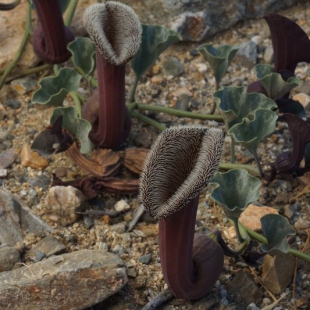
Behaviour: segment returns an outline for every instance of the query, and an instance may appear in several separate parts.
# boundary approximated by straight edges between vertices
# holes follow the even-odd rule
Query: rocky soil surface
[[[114,258],[108,257],[110,272],[105,283],[97,261],[89,264],[88,269],[94,268],[88,277],[98,278],[98,284],[114,288],[97,294],[94,287],[75,305],[65,309],[95,309],[116,310],[127,309],[137,310],[141,309],[167,287],[162,275],[158,249],[158,227],[156,222],[144,214],[129,232],[128,226],[140,204],[138,195],[114,195],[103,192],[90,201],[74,188],[50,187],[53,173],[63,180],[72,180],[85,174],[65,153],[42,158],[30,152],[29,147],[37,133],[49,125],[53,108],[31,104],[32,93],[37,89],[37,82],[52,72],[44,71],[39,74],[18,78],[18,73],[1,89],[0,102],[0,207],[0,293],[8,290],[5,284],[18,285],[17,275],[24,279],[23,288],[29,291],[40,306],[32,306],[26,309],[43,309],[41,303],[45,285],[37,282],[49,277],[62,288],[71,291],[74,297],[89,288],[89,284],[81,284],[76,274],[71,289],[59,280],[67,259],[64,253],[78,253],[82,250],[100,250],[101,255],[107,251],[115,254]],[[210,293],[201,301],[188,301],[172,299],[159,309],[169,310],[206,309],[246,310],[271,309],[310,309],[310,266],[291,257],[284,256],[275,261],[265,262],[255,269],[226,257],[223,273]],[[161,55],[156,63],[143,78],[137,89],[136,101],[145,104],[155,104],[193,112],[208,113],[213,105],[212,93],[215,89],[215,80],[208,64],[196,50],[198,43],[177,43]],[[236,56],[223,79],[222,85],[246,85],[257,79],[252,68],[257,63],[272,63],[272,47],[268,27],[263,19],[239,23],[229,30],[212,37],[209,41],[216,45],[222,44],[243,45],[242,51]],[[286,216],[297,232],[294,242],[295,246],[306,253],[310,253],[308,242],[310,223],[310,193],[305,193],[297,199],[293,199],[302,189],[304,185],[300,179],[293,182],[276,180],[260,190],[260,203]],[[218,228],[231,246],[237,246],[237,240],[223,211],[210,200],[210,193],[206,189],[201,193],[196,230],[201,232]],[[279,122],[276,132],[260,144],[259,153],[266,169],[281,150],[291,147],[291,143],[287,126]],[[125,149],[129,147],[150,148],[160,131],[133,119],[133,126],[128,142],[118,153],[123,160]],[[173,117],[162,113],[142,112],[167,126],[181,124],[201,124],[225,129],[222,123],[214,121],[204,121]],[[296,21],[310,36],[310,4],[306,3],[280,13]],[[292,94],[301,94],[306,109],[310,112],[310,66],[303,63],[298,66],[296,75],[305,83]],[[237,145],[237,163],[256,165],[254,159],[248,151]],[[245,217],[244,221],[250,226],[257,225],[258,212],[253,205],[252,217]],[[9,305],[0,296],[0,309],[20,309],[13,302]],[[129,94],[134,76],[129,67],[125,85]],[[226,137],[223,161],[229,161],[230,137]],[[51,270],[37,264],[54,258],[55,269]],[[75,211],[100,210],[94,215],[77,215]],[[123,167],[120,174],[124,177],[139,178]],[[86,84],[82,84],[80,90],[86,98],[89,94]],[[267,265],[273,265],[272,270],[266,281]],[[65,101],[65,106],[74,105],[69,96]],[[84,252],[87,261],[92,261],[92,256]],[[12,275],[6,272],[15,272],[13,284]],[[77,258],[72,257],[72,262],[76,264]],[[85,265],[71,269],[78,270]],[[263,281],[263,265],[265,269]]]

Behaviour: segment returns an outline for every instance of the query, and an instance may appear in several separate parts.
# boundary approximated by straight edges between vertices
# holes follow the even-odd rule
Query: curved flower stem
[[[65,21],[64,19],[64,23],[66,26],[70,26],[75,12],[76,10],[77,5],[79,1],[80,0],[71,0],[68,7],[66,14]]]
[[[29,75],[37,73],[41,71],[42,71],[53,68],[52,67],[52,65],[48,64],[44,64],[44,65],[19,71],[13,76],[15,77],[10,76],[10,78],[5,80],[8,82],[14,79]],[[1,74],[5,71],[3,69],[2,73],[0,70],[0,74]]]
[[[254,239],[266,245],[268,244],[268,242],[266,238],[252,230],[245,226],[239,222],[239,225],[246,230],[247,233]],[[309,263],[310,263],[310,255],[308,255],[299,251],[295,250],[290,248],[289,251],[292,255]]]
[[[24,35],[20,46],[16,54],[15,58],[5,70],[0,80],[0,89],[2,88],[8,76],[17,64],[22,54],[24,48],[26,44],[28,39],[31,32],[31,6],[29,2],[27,2],[26,22]]]
[[[139,80],[140,77],[136,75],[135,78],[130,94],[129,98],[129,102],[134,102],[135,100],[135,95],[137,87]]]
[[[164,277],[174,295],[178,298],[193,299],[197,299],[202,297],[211,289],[222,270],[224,257],[220,245],[207,236],[197,234],[194,240],[196,213],[199,199],[199,195],[192,199],[185,207],[166,218],[159,220],[159,246],[162,269]]]
[[[166,128],[166,126],[157,122],[154,120],[148,117],[141,114],[135,110],[132,110],[131,113],[132,116],[137,119],[144,122],[145,123],[154,127],[161,131],[165,130]]]
[[[259,176],[259,172],[256,168],[249,165],[238,164],[228,163],[221,163],[220,165],[220,169],[224,170],[239,169],[244,169],[248,171],[251,175],[255,176]]]
[[[159,112],[163,112],[168,114],[173,115],[180,117],[185,117],[194,119],[207,120],[223,121],[223,119],[221,115],[214,115],[197,113],[189,112],[161,106],[151,105],[144,104],[134,103],[136,109],[143,110]]]

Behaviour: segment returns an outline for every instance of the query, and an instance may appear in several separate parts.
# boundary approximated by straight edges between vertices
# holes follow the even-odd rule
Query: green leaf
[[[228,134],[232,135],[236,142],[240,143],[250,150],[252,153],[256,153],[257,148],[260,141],[261,141],[275,130],[276,122],[278,117],[276,113],[267,109],[259,109],[254,111],[254,117],[251,121],[249,118],[244,118],[242,122],[232,126],[228,132]]]
[[[285,217],[275,214],[267,214],[261,218],[262,229],[263,233],[267,240],[268,244],[266,250],[269,252],[277,250],[287,254],[290,248],[286,240],[287,236],[294,235],[296,232]]]
[[[142,42],[139,50],[136,54],[131,61],[132,68],[137,76],[140,77],[146,70],[152,66],[160,54],[170,46],[178,41],[182,40],[181,35],[167,28],[161,26],[149,25],[142,25],[143,29],[142,38]]]
[[[292,89],[302,84],[302,81],[296,77],[292,77],[288,78],[287,82],[283,80],[282,76],[278,73],[272,73],[265,75],[263,78],[259,79],[259,80],[265,89],[269,98],[271,98],[275,100],[282,97]]]
[[[256,72],[257,78],[260,79],[267,75],[272,73],[274,72],[274,68],[271,66],[267,64],[257,64],[254,68],[254,69]]]
[[[88,38],[84,37],[77,37],[76,39],[68,44],[68,48],[73,56],[72,55],[72,60],[74,64],[75,67],[82,71],[83,75],[87,76],[91,76],[95,68],[95,46],[93,42]]]
[[[277,107],[276,103],[271,99],[262,94],[258,93],[247,93],[247,87],[239,87],[229,86],[227,87],[223,87],[219,90],[214,93],[213,96],[222,115],[224,119],[227,130],[228,130],[234,125],[243,121],[243,118],[250,118],[250,114],[254,115],[254,111],[258,109],[266,109],[270,110],[278,108]]]
[[[68,131],[73,137],[79,140],[81,147],[80,152],[84,154],[89,153],[92,149],[92,144],[88,136],[91,129],[91,124],[87,121],[83,119],[78,118],[77,112],[75,107],[68,107],[66,108],[60,107],[54,109],[53,114],[50,121],[52,125],[60,115],[63,115],[62,127]]]
[[[222,207],[227,217],[234,220],[238,219],[238,218],[243,211],[249,204],[258,200],[259,196],[258,190],[261,185],[261,183],[259,179],[248,174],[248,172],[244,169],[233,169],[229,171],[224,173],[216,173],[210,184],[211,186],[211,197],[216,203]]]
[[[200,46],[197,49],[204,57],[209,63],[215,75],[215,77],[217,84],[219,84],[223,76],[226,72],[229,65],[231,61],[239,49],[239,46],[223,45],[216,47],[215,47],[211,44],[204,44]]]
[[[62,68],[58,73],[58,75],[54,77],[47,77],[42,79],[39,83],[40,87],[33,95],[32,99],[32,103],[46,104],[50,103],[57,106],[61,106],[68,92],[75,90],[79,87],[80,83],[81,77],[74,69],[68,68]]]

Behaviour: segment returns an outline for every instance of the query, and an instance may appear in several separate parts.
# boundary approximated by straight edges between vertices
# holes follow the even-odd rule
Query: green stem
[[[135,77],[134,84],[133,84],[129,98],[129,102],[134,102],[135,100],[135,95],[137,87],[139,80],[140,77],[136,75]]]
[[[79,0],[71,0],[67,10],[66,16],[64,22],[65,25],[69,27],[71,24],[73,17],[75,13],[76,8]]]
[[[150,118],[141,114],[135,110],[132,110],[131,113],[132,116],[137,119],[144,122],[145,123],[154,127],[161,131],[165,130],[166,128],[166,126],[161,124]]]
[[[223,121],[223,119],[221,115],[213,115],[197,113],[189,112],[161,106],[143,104],[135,103],[136,105],[136,109],[143,110],[151,111],[162,112],[180,117],[185,117],[194,119],[207,120]],[[130,101],[130,102],[134,103],[131,101]]]
[[[252,230],[248,228],[239,222],[239,225],[244,228],[251,237],[256,240],[266,245],[268,244],[268,242],[266,238]],[[308,255],[299,251],[289,248],[289,253],[298,258],[310,263],[310,255]]]
[[[6,82],[9,82],[14,79],[29,75],[37,73],[41,71],[46,70],[52,68],[52,65],[48,64],[44,64],[44,65],[19,71],[14,76],[10,76],[10,78],[8,78],[7,77]],[[1,71],[0,73],[1,75]]]
[[[251,175],[255,176],[259,176],[259,172],[256,168],[249,165],[238,164],[230,163],[221,163],[220,165],[220,169],[223,170],[240,169],[244,169],[248,171]]]
[[[232,221],[235,229],[238,240],[241,244],[245,241],[241,235],[238,223],[238,218],[231,218]]]
[[[234,164],[236,159],[235,156],[235,145],[236,145],[235,140],[232,135],[231,138],[231,150],[230,148],[231,163],[233,163]]]
[[[76,91],[72,91],[68,93],[71,95],[69,96],[71,96],[75,103],[76,110],[79,118],[81,118],[82,113],[81,102],[79,96],[79,95]]]
[[[264,175],[261,165],[258,155],[256,151],[252,152],[252,153],[254,156],[255,160],[257,164],[258,170],[261,178],[263,178]]]
[[[26,22],[24,35],[20,46],[19,47],[16,55],[15,58],[5,70],[0,80],[0,89],[2,88],[8,76],[17,64],[22,54],[24,48],[28,40],[29,34],[30,36],[31,26],[31,6],[29,2],[27,2]]]

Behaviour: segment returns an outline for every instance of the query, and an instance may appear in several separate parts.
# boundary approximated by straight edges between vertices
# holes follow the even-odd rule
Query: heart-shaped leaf
[[[83,119],[78,118],[77,112],[75,107],[68,107],[66,108],[60,107],[54,109],[53,114],[51,118],[51,123],[54,123],[57,118],[62,115],[63,117],[62,124],[62,128],[67,130],[71,135],[79,141],[81,146],[79,151],[84,154],[89,153],[92,148],[92,144],[88,136],[91,129],[91,126],[89,122]]]
[[[32,103],[47,104],[52,104],[57,106],[61,106],[68,92],[75,90],[79,87],[80,83],[81,77],[74,69],[70,68],[61,68],[56,77],[47,77],[42,79],[39,83],[40,87],[33,95],[32,99]]]
[[[269,252],[278,250],[284,253],[288,253],[290,248],[286,240],[287,236],[294,235],[296,232],[285,217],[275,214],[267,214],[261,218],[262,229],[263,233],[266,238],[268,242],[267,249],[264,245],[263,248]]]
[[[138,52],[131,61],[132,68],[137,76],[140,77],[146,70],[152,66],[160,54],[171,45],[177,42],[182,40],[181,35],[171,30],[161,26],[149,25],[142,25],[143,30],[142,35],[142,42],[140,48]]]
[[[219,85],[220,82],[223,76],[226,72],[229,65],[231,61],[239,49],[239,46],[223,45],[216,47],[215,47],[211,44],[204,44],[200,46],[197,49],[204,57],[209,63],[214,73],[217,84]]]
[[[254,118],[250,120],[249,118],[243,118],[242,122],[234,125],[228,132],[228,134],[232,135],[236,142],[240,143],[250,150],[252,153],[256,153],[257,148],[260,141],[261,141],[275,130],[276,121],[278,117],[276,113],[267,109],[259,109],[254,111]]]
[[[226,126],[228,130],[234,125],[242,122],[243,118],[248,117],[249,114],[254,114],[254,111],[258,109],[266,109],[270,110],[278,108],[276,104],[273,100],[268,98],[264,95],[259,93],[247,93],[247,89],[244,87],[239,87],[229,86],[227,87],[223,87],[219,90],[214,93],[213,96],[222,115],[224,119]]]
[[[233,169],[229,171],[224,173],[216,173],[210,184],[212,190],[211,194],[211,198],[218,204],[222,207],[227,217],[235,220],[239,217],[242,212],[249,204],[258,200],[259,196],[258,190],[261,185],[261,183],[259,179],[248,174],[248,172],[244,169]]]
[[[93,42],[88,38],[84,37],[78,37],[73,41],[68,44],[68,48],[70,51],[72,55],[72,60],[75,66],[76,67],[83,72],[83,74],[87,76],[91,76],[95,68],[95,46]]]
[[[267,75],[275,72],[273,67],[271,65],[265,64],[257,64],[254,68],[256,75],[258,79],[261,79]]]
[[[282,97],[286,94],[290,92],[290,90],[302,84],[302,81],[296,77],[291,77],[286,81],[284,81],[280,73],[271,73],[264,76],[264,77],[259,80],[265,89],[268,97],[275,100]]]

